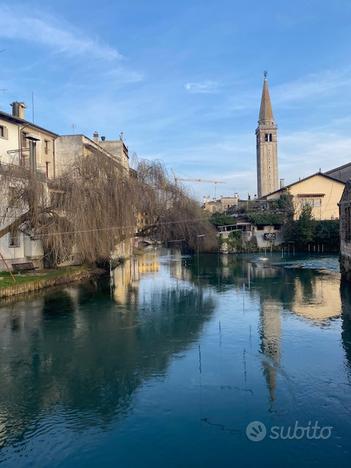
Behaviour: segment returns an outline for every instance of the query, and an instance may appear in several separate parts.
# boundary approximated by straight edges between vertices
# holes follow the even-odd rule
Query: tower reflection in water
[[[260,340],[260,350],[262,354],[262,369],[271,402],[276,399],[277,381],[281,370],[282,340],[284,329],[283,315],[294,317],[301,320],[310,325],[319,329],[331,327],[336,319],[342,318],[342,337],[349,368],[351,361],[351,300],[350,285],[344,284],[340,292],[340,273],[304,268],[301,264],[283,265],[279,256],[274,256],[269,259],[262,259],[255,256],[227,256],[204,258],[200,265],[200,275],[197,274],[195,262],[191,263],[189,267],[192,272],[192,280],[201,284],[207,284],[212,286],[219,292],[224,292],[234,288],[239,292],[245,291],[248,296],[258,301],[260,310],[258,328]]]
[[[214,401],[222,399],[224,390],[216,390],[218,361],[210,361],[215,335],[218,331],[217,305],[223,300],[234,301],[236,297],[248,296],[252,314],[240,315],[245,327],[231,330],[229,368],[225,377],[236,389],[241,383],[233,380],[232,357],[234,352],[241,355],[250,319],[256,325],[258,345],[253,351],[253,361],[256,365],[258,380],[268,389],[264,407],[276,405],[279,396],[281,367],[285,363],[284,342],[291,330],[288,320],[293,318],[302,329],[327,329],[339,321],[348,378],[351,374],[351,323],[350,286],[340,282],[340,275],[283,266],[244,257],[208,255],[199,258],[183,257],[177,251],[160,259],[156,251],[146,255],[130,259],[113,271],[114,286],[110,297],[107,281],[101,286],[93,283],[79,284],[0,304],[0,444],[4,449],[46,432],[44,427],[62,427],[65,431],[78,432],[91,427],[109,428],[117,421],[126,417],[133,404],[135,392],[153,378],[161,382],[171,366],[178,367],[172,358],[192,348],[198,356],[198,345],[204,346],[205,369],[211,373],[214,385],[209,388]],[[191,379],[197,366],[182,368],[179,377]],[[206,349],[204,329],[210,329],[210,346]],[[260,394],[245,394],[259,402]],[[226,347],[220,348],[225,359]],[[239,407],[242,400],[239,394],[237,401]]]

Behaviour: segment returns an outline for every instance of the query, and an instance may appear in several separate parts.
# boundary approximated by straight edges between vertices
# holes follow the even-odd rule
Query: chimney
[[[15,117],[25,120],[25,111],[26,107],[24,102],[20,102],[16,101],[11,104],[12,108],[12,116]]]
[[[96,130],[93,134],[93,138],[94,142],[98,143],[99,141],[99,134]]]
[[[281,179],[280,180],[280,188],[283,188],[285,184],[285,182],[283,178]]]

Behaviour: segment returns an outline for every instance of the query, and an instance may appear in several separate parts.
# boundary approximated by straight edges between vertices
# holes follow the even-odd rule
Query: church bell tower
[[[277,128],[274,119],[270,97],[267,76],[267,72],[265,72],[259,117],[258,126],[256,130],[257,173],[257,196],[259,198],[273,192],[279,188],[278,175],[277,135]]]

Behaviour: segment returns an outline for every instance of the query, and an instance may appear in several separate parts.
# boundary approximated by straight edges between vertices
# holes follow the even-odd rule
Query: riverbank
[[[96,276],[100,276],[106,272],[103,269],[91,268],[84,266],[70,266],[52,270],[44,270],[33,273],[17,274],[12,277],[9,273],[0,273],[0,298],[4,298],[32,292],[55,286],[69,284],[76,281],[85,280]]]

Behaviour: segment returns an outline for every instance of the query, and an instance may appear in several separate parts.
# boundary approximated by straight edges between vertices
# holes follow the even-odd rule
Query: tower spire
[[[278,177],[277,133],[277,127],[275,123],[272,108],[267,77],[267,72],[264,72],[264,78],[258,125],[256,132],[257,164],[257,194],[259,198],[273,192],[279,188]]]
[[[271,102],[269,91],[268,81],[267,76],[268,74],[266,70],[264,73],[264,80],[262,93],[260,110],[259,115],[259,124],[266,124],[264,125],[270,124],[270,125],[274,124],[274,119]]]

